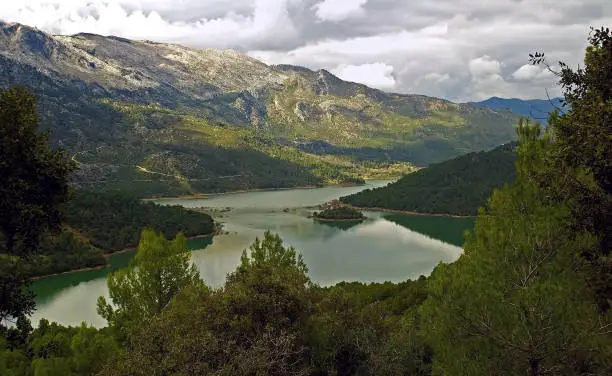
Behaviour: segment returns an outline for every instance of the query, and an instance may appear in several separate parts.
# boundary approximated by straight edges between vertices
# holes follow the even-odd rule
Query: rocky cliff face
[[[120,148],[130,150],[125,156],[131,165],[161,160],[172,154],[172,168],[166,163],[156,163],[159,168],[180,173],[185,168],[181,161],[198,159],[194,150],[219,148],[230,140],[244,142],[244,146],[270,156],[270,148],[283,146],[276,139],[323,143],[326,148],[317,148],[310,157],[321,159],[326,152],[343,158],[380,159],[389,158],[422,164],[443,160],[465,152],[489,148],[513,139],[514,117],[510,114],[422,96],[390,94],[359,84],[344,81],[325,70],[316,71],[289,65],[270,66],[235,51],[201,50],[174,45],[87,34],[68,36],[54,36],[24,25],[0,23],[0,87],[30,86],[40,98],[40,114],[43,127],[50,128],[54,142],[74,152],[82,152],[103,146],[108,150]],[[116,174],[122,161],[107,155],[89,155],[88,165],[112,165]],[[213,163],[236,164],[232,156],[220,163],[214,153]],[[219,174],[209,167],[208,175]]]

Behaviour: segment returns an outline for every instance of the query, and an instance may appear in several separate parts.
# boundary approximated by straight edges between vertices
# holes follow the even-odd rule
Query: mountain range
[[[50,129],[53,143],[69,150],[80,167],[74,184],[107,189],[117,188],[132,190],[143,196],[172,195],[254,188],[268,188],[331,183],[359,182],[364,178],[395,176],[469,152],[492,148],[513,139],[517,115],[511,112],[424,96],[388,93],[360,84],[344,81],[325,70],[315,71],[291,65],[267,65],[242,53],[209,49],[201,50],[176,45],[86,34],[68,36],[52,35],[21,24],[0,22],[0,88],[23,86],[30,87],[39,98],[39,112],[42,128]]]
[[[526,117],[539,122],[545,125],[547,124],[549,114],[556,110],[562,113],[566,111],[563,104],[563,98],[557,97],[549,99],[535,99],[525,100],[514,98],[505,99],[507,98],[493,97],[480,102],[469,102],[472,106],[484,107],[496,110],[507,110],[523,117]]]

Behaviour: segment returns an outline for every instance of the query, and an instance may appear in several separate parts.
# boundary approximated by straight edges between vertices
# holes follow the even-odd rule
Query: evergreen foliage
[[[365,219],[364,213],[347,206],[340,206],[326,209],[320,212],[313,212],[313,219],[336,220],[357,220],[357,221]]]
[[[108,322],[109,326],[124,335],[138,325],[149,320],[160,313],[167,306],[174,295],[187,286],[200,283],[199,273],[190,262],[190,253],[186,245],[186,240],[183,234],[179,233],[173,241],[169,242],[163,234],[156,234],[154,230],[145,229],[142,233],[135,258],[131,262],[130,267],[111,274],[108,278],[108,288],[112,305],[108,303],[104,297],[98,297],[98,312]]]
[[[113,192],[101,193],[89,191],[77,191],[73,198],[66,205],[63,211],[66,223],[75,228],[90,240],[93,245],[102,249],[106,252],[113,252],[124,248],[137,246],[142,228],[150,228],[163,233],[166,237],[172,238],[182,231],[186,236],[210,234],[215,231],[214,221],[209,215],[187,210],[179,206],[164,206],[151,203],[145,203],[133,196],[119,192]]]
[[[490,151],[467,154],[448,161],[439,163],[409,174],[395,182],[383,187],[365,190],[355,194],[341,198],[341,201],[354,206],[431,213],[464,215],[476,215],[480,206],[484,205],[495,188],[500,188],[505,184],[513,180],[515,176],[516,143],[510,143]]]
[[[74,168],[73,164],[66,156],[63,150],[49,148],[49,135],[39,131],[35,97],[28,90],[21,88],[0,90],[0,263],[0,328],[5,324],[5,320],[17,319],[32,312],[34,305],[32,294],[28,290],[28,269],[24,265],[38,250],[41,235],[48,230],[57,230],[60,224],[59,205],[68,199],[69,193],[68,176]]]

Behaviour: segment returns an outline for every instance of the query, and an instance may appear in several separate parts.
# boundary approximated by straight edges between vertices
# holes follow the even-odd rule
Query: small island
[[[368,218],[361,212],[356,210],[351,207],[345,206],[338,206],[336,207],[328,208],[320,212],[313,212],[312,219],[320,221],[351,222],[362,221]]]

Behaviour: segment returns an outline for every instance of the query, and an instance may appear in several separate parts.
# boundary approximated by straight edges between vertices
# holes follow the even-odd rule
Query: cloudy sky
[[[10,22],[20,22],[55,34],[71,34],[86,32],[184,44],[192,47],[236,49],[271,64],[294,64],[316,69],[324,68],[347,80],[360,82],[388,91],[432,95],[456,101],[479,100],[493,96],[528,98],[546,98],[546,89],[553,95],[559,94],[554,77],[547,72],[527,64],[528,54],[536,50],[544,51],[553,61],[561,60],[574,65],[581,62],[590,26],[612,26],[612,1],[608,0],[115,0],[0,0],[0,19]]]

